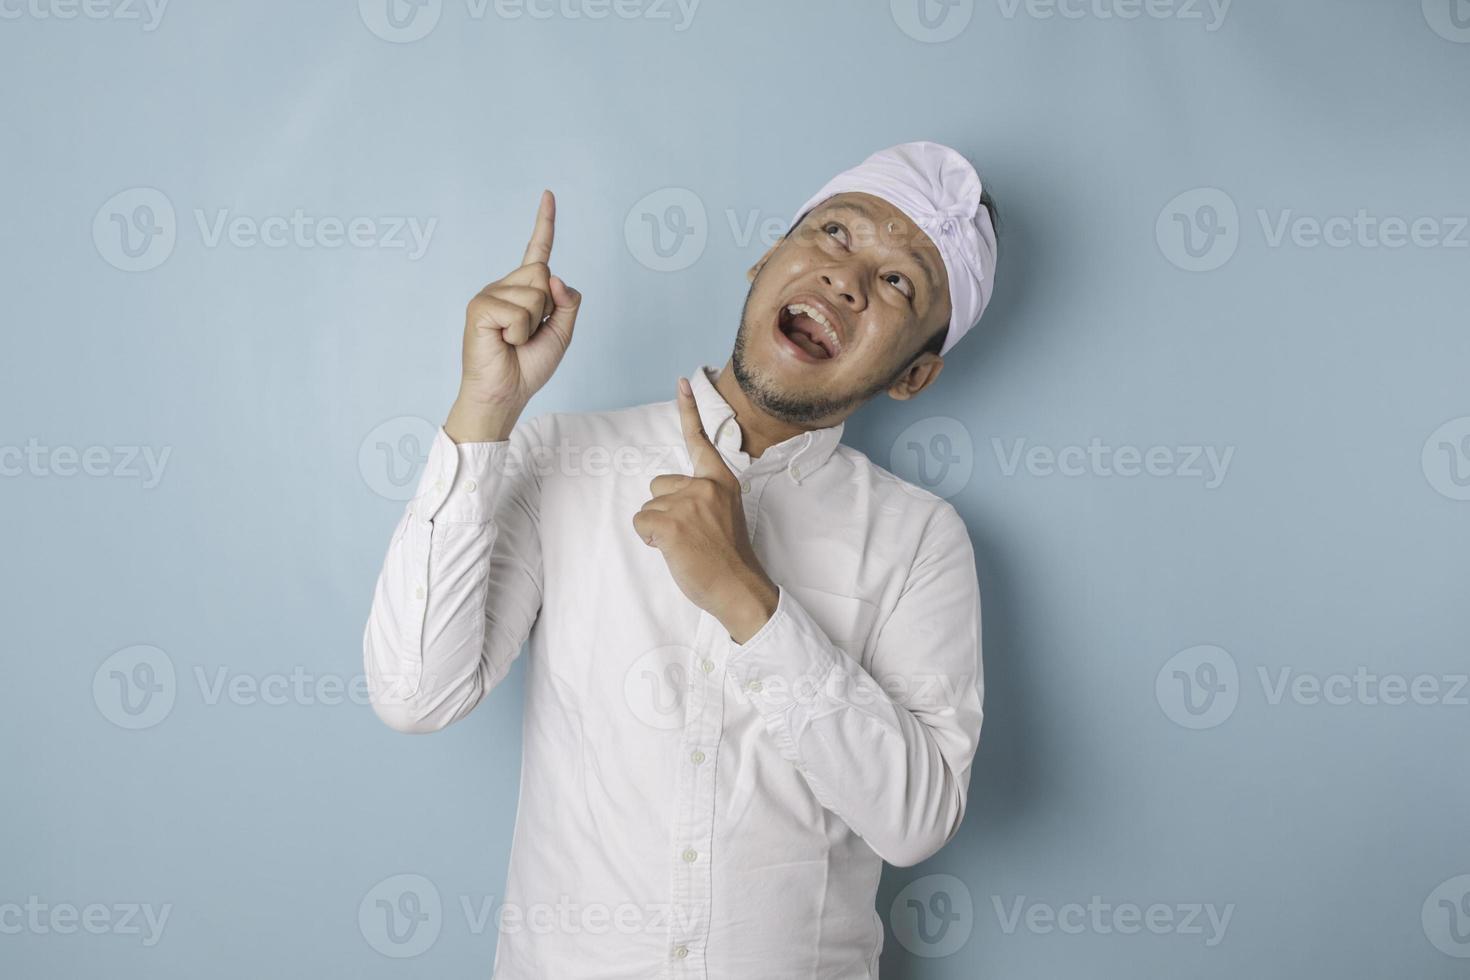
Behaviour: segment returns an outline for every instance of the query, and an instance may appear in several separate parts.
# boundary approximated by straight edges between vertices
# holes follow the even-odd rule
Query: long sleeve
[[[538,476],[533,452],[537,425],[533,418],[517,426],[506,441],[456,445],[441,428],[434,439],[417,490],[393,532],[376,586],[363,640],[365,668],[372,706],[380,718],[395,730],[413,733],[436,731],[468,714],[505,676],[529,634],[540,608],[542,588]]]
[[[971,767],[982,723],[983,677],[979,591],[972,546],[962,520],[947,503],[929,520],[897,604],[879,629],[869,671],[832,642],[791,593],[781,587],[777,609],[759,632],[735,648],[729,662],[731,681],[756,708],[784,757],[795,764],[822,805],[836,814],[888,863],[907,867],[930,857],[955,835],[964,813]]]

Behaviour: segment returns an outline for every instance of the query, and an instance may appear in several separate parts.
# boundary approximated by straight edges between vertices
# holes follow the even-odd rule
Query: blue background
[[[371,462],[381,441],[412,471],[414,434],[441,420],[454,394],[464,302],[518,262],[542,186],[560,195],[554,269],[586,295],[572,352],[530,411],[605,409],[671,397],[677,374],[725,361],[760,238],[833,173],[882,146],[915,138],[948,142],[976,159],[1003,211],[1000,287],[983,325],[951,355],[939,386],[912,403],[873,403],[849,423],[847,441],[913,479],[937,478],[972,529],[984,591],[987,716],[965,824],[955,842],[922,867],[888,871],[878,905],[890,925],[883,977],[1462,977],[1470,973],[1470,899],[1457,909],[1470,869],[1467,693],[1394,706],[1356,692],[1340,705],[1272,694],[1281,676],[1430,675],[1446,696],[1466,670],[1470,444],[1470,235],[1453,227],[1468,212],[1470,26],[1464,0],[1238,2],[1218,21],[1208,7],[1121,19],[1119,0],[1030,7],[997,0],[928,8],[930,34],[912,4],[704,0],[687,23],[674,5],[593,20],[572,0],[548,17],[431,2],[416,41],[386,39],[385,1],[170,5],[157,21],[40,15],[69,9],[37,0],[0,18],[5,356],[0,361],[4,653],[0,903],[171,905],[163,937],[0,930],[0,974],[16,977],[486,977],[495,939],[463,914],[501,892],[517,795],[521,667],[465,722],[429,739],[397,736],[352,698],[211,696],[217,679],[293,676],[348,685],[360,672],[360,634],[405,477]],[[397,248],[211,244],[197,217],[291,215],[315,217],[436,220],[424,255]],[[1101,902],[1233,907],[1226,935],[1008,926],[1016,904],[1056,909]],[[1014,448],[1088,446],[1232,450],[1223,480],[1164,475],[1009,464]],[[381,955],[357,914],[382,880],[422,874],[443,899],[437,941],[414,959]],[[1359,215],[1435,221],[1437,245],[1271,243],[1276,222]],[[141,644],[174,670],[168,713],[136,731],[120,726],[108,658]],[[945,924],[954,952],[916,940],[900,890],[914,883],[973,911]],[[155,267],[131,272],[112,216],[137,217],[138,187],[158,191],[175,212],[142,223],[175,235],[132,240]],[[670,271],[655,269],[644,213],[677,239],[673,198],[694,234]],[[109,475],[70,475],[59,447],[105,447]],[[171,453],[155,487],[122,464],[128,446]],[[1185,682],[1212,682],[1221,707],[1201,716]],[[42,463],[17,463],[31,439]]]

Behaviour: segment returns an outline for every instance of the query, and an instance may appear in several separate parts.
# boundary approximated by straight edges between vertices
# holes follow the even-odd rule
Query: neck
[[[757,458],[767,449],[807,430],[802,427],[778,419],[763,411],[750,401],[736,379],[731,359],[727,361],[714,383],[715,388],[733,410],[742,435],[742,451],[753,458]]]

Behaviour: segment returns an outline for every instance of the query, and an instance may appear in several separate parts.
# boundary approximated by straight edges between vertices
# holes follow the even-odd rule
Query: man
[[[874,907],[882,861],[913,866],[951,840],[961,821],[983,712],[979,590],[968,532],[953,507],[838,443],[846,417],[877,393],[908,400],[937,380],[947,351],[979,318],[990,296],[996,259],[993,220],[978,174],[956,151],[929,142],[886,149],[831,181],[800,210],[791,230],[756,263],[730,361],[678,380],[676,399],[615,412],[518,417],[569,346],[582,296],[549,271],[556,203],[545,192],[522,266],[484,289],[467,307],[461,390],[431,449],[418,492],[393,534],[364,636],[366,667],[378,716],[400,732],[432,732],[468,714],[503,677],[529,637],[520,799],[496,957],[497,980],[688,977],[716,980],[851,980],[876,977],[884,926]]]

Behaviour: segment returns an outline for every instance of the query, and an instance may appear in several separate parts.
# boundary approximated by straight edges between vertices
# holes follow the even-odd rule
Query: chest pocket
[[[877,612],[876,605],[866,600],[805,585],[791,585],[786,587],[833,643],[862,665],[866,666],[865,650],[873,628]]]

